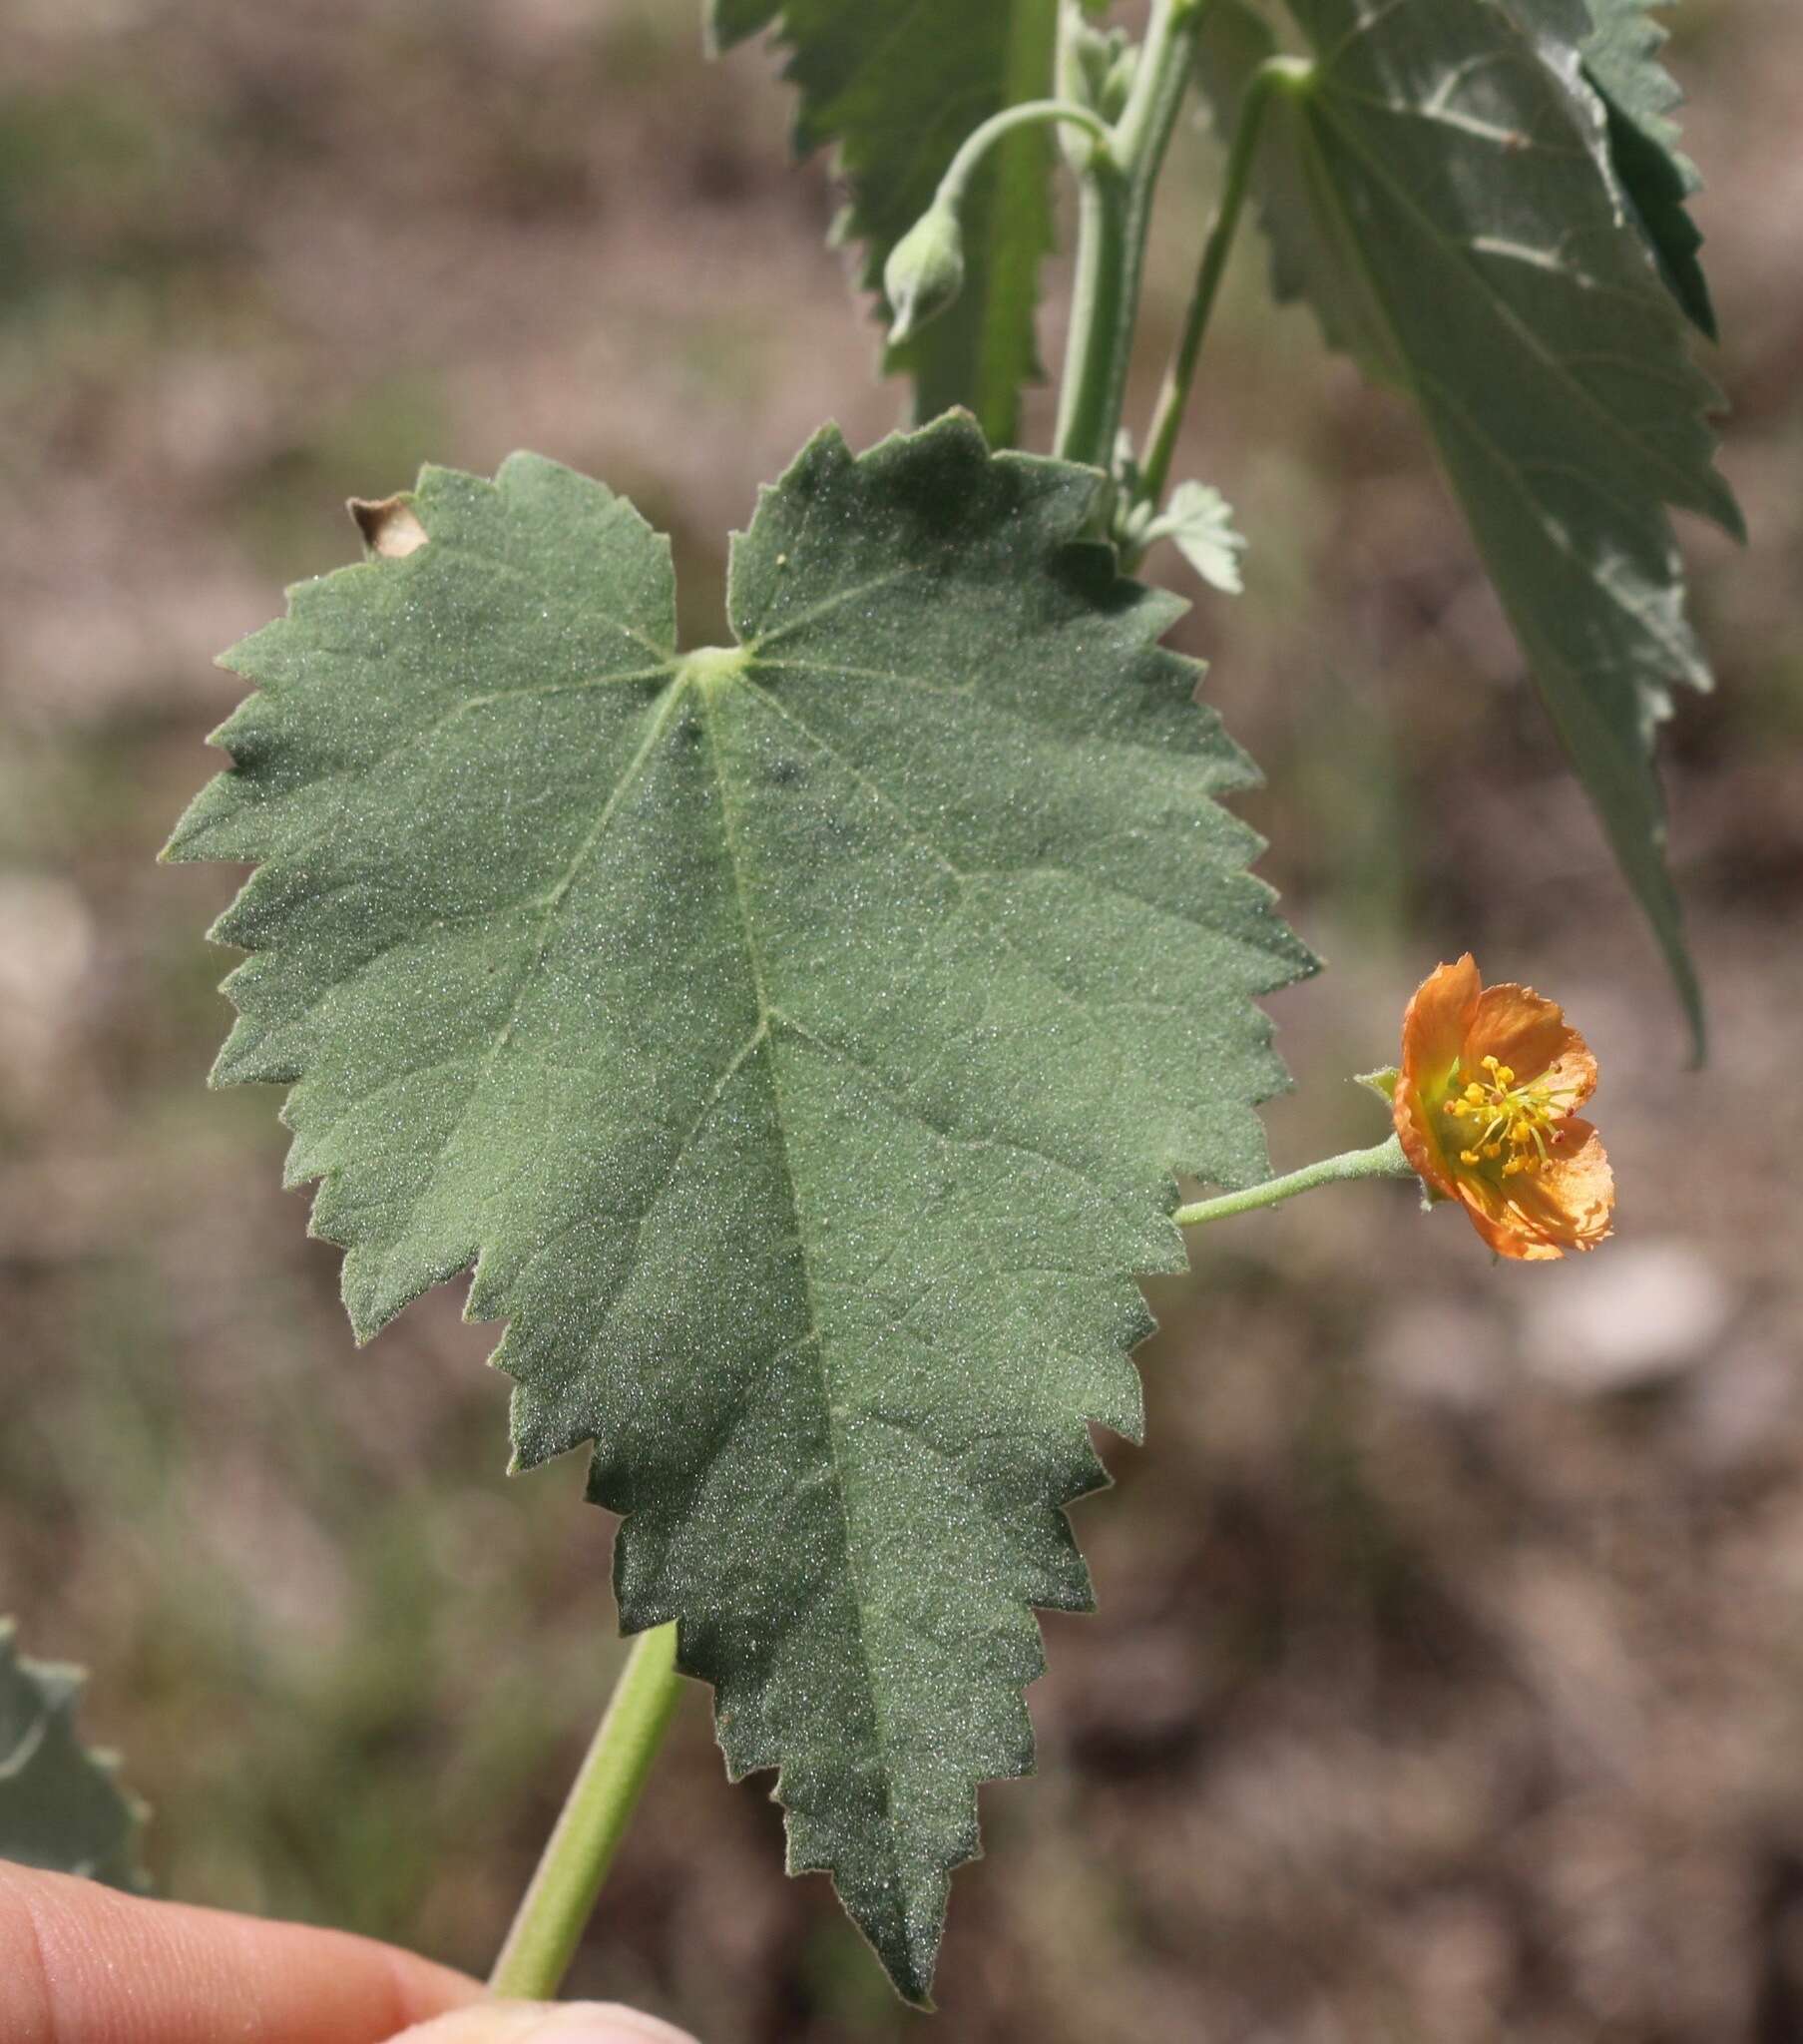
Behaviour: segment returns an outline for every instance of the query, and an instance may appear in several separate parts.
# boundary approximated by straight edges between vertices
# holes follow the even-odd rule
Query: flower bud
[[[1106,121],[1113,123],[1120,119],[1130,97],[1137,72],[1139,53],[1137,46],[1124,45],[1116,54],[1105,79],[1098,100],[1098,110]]]
[[[951,304],[962,289],[965,267],[961,226],[953,209],[936,203],[893,248],[884,269],[884,289],[895,316],[888,337],[891,345],[898,345]]]
[[[1120,118],[1129,97],[1139,52],[1120,27],[1105,32],[1084,25],[1075,28],[1072,44],[1073,70],[1070,75],[1075,97],[1111,124]]]

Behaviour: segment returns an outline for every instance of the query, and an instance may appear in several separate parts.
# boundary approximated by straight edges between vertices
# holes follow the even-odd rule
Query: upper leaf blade
[[[890,15],[859,0],[711,0],[712,39],[723,48],[775,24],[790,53],[785,73],[801,94],[795,145],[803,153],[837,143],[851,196],[835,232],[862,245],[860,285],[879,293],[888,253],[924,212],[959,145],[993,112],[1049,91],[1056,34],[1056,0],[921,0]],[[1017,436],[1020,391],[1040,375],[1035,329],[1040,265],[1053,245],[1051,182],[1054,145],[1043,127],[1006,137],[979,171],[963,213],[969,275],[959,300],[902,346],[885,348],[885,368],[914,378],[916,419],[926,420],[958,405],[974,411],[994,446],[1010,446]]]
[[[1284,98],[1261,165],[1265,219],[1276,246],[1278,289],[1313,299],[1332,340],[1412,396],[1432,434],[1565,748],[1654,928],[1700,1043],[1701,1003],[1664,857],[1665,815],[1650,756],[1675,681],[1706,689],[1709,675],[1685,617],[1681,566],[1665,507],[1688,508],[1738,531],[1738,510],[1712,463],[1714,389],[1689,359],[1675,308],[1617,208],[1611,183],[1582,127],[1586,111],[1497,5],[1404,0],[1371,9],[1352,0],[1290,0],[1318,59],[1310,86]],[[1204,31],[1205,75],[1223,121],[1230,124],[1250,66],[1271,48],[1268,33],[1246,10],[1223,0]]]
[[[680,1665],[716,1685],[719,1734],[733,1772],[777,1766],[795,1868],[825,1866],[906,1995],[927,1994],[950,1868],[975,1850],[976,1783],[1030,1764],[1022,1690],[1042,1665],[1031,1605],[1081,1606],[1088,1582],[1060,1507],[1102,1479],[1084,1422],[1137,1427],[1130,1347],[1149,1326],[1131,1274],[1179,1264],[1171,1172],[1242,1183],[1265,1170],[1254,1103],[1282,1080],[1252,998],[1308,965],[1244,866],[1257,842],[1212,799],[1248,781],[1248,766],[1191,698],[1197,670],[1154,643],[1178,606],[1118,578],[1109,549],[1080,544],[1097,478],[1062,464],[989,454],[971,422],[954,419],[854,460],[832,432],[808,447],[733,545],[730,648],[674,654],[669,551],[618,498],[548,462],[516,456],[494,484],[429,470],[412,504],[426,543],[295,590],[291,615],[238,648],[232,663],[263,686],[220,735],[238,764],[198,798],[171,851],[262,861],[217,934],[253,953],[227,983],[241,1011],[220,1075],[290,1082],[291,1178],[323,1177],[313,1227],[346,1247],[345,1297],[362,1332],[475,1259],[470,1313],[511,1322],[496,1358],[515,1378],[515,1449],[526,1465],[594,1441],[591,1495],[625,1514],[615,1573],[628,1629],[678,1619]]]
[[[17,1653],[11,1621],[0,1621],[0,1858],[139,1890],[147,1885],[137,1859],[144,1808],[118,1786],[113,1758],[84,1748],[74,1729],[74,1716],[85,1678],[77,1668],[29,1661]]]
[[[1659,57],[1669,34],[1652,16],[1674,0],[1506,0],[1518,21],[1556,49],[1577,89],[1594,93],[1605,111],[1604,149],[1625,210],[1644,239],[1666,284],[1692,323],[1711,340],[1717,337],[1713,305],[1700,259],[1702,236],[1688,210],[1688,201],[1702,188],[1700,174],[1679,146],[1679,128],[1672,117],[1684,96]]]

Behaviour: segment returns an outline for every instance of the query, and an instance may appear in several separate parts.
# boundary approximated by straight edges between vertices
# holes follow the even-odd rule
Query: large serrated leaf
[[[1280,294],[1311,297],[1332,340],[1415,399],[1466,512],[1557,730],[1660,942],[1700,1044],[1701,1002],[1664,856],[1665,820],[1651,753],[1675,681],[1706,689],[1710,676],[1685,618],[1681,569],[1666,506],[1688,508],[1738,532],[1738,510],[1713,465],[1712,386],[1688,358],[1679,314],[1615,203],[1612,182],[1582,125],[1587,111],[1499,6],[1474,0],[1289,0],[1317,58],[1311,83],[1280,95],[1259,167]],[[1273,49],[1268,28],[1236,0],[1218,0],[1203,30],[1202,71],[1222,125],[1230,128],[1251,69]]]
[[[774,25],[790,54],[785,74],[801,93],[795,144],[802,154],[836,143],[851,193],[837,233],[862,245],[861,285],[879,293],[888,253],[930,205],[939,180],[962,142],[992,113],[1050,91],[1056,35],[1056,0],[923,0],[890,11],[861,0],[711,0],[712,39],[723,48]],[[885,349],[885,368],[914,378],[916,418],[926,421],[957,405],[973,410],[994,445],[1010,445],[1017,436],[1020,391],[1040,374],[1035,328],[1041,262],[1052,247],[1052,141],[1043,127],[1007,137],[986,160],[963,211],[968,276],[955,304],[900,347]]]
[[[47,1869],[86,1876],[127,1889],[142,1890],[147,1883],[137,1860],[144,1808],[120,1788],[113,1757],[83,1747],[73,1723],[85,1677],[78,1668],[30,1661],[17,1653],[12,1622],[0,1620],[0,1858]]]
[[[1030,1766],[1023,1688],[1042,1667],[1030,1606],[1082,1607],[1088,1582],[1060,1507],[1102,1480],[1084,1422],[1134,1432],[1139,1398],[1127,1352],[1149,1325],[1131,1274],[1179,1266],[1172,1173],[1238,1185],[1266,1169],[1254,1104],[1282,1080],[1253,998],[1308,965],[1245,866],[1257,840],[1215,802],[1253,776],[1192,693],[1198,669],[1155,644],[1181,605],[1118,578],[1111,549],[1081,542],[1099,478],[1072,465],[990,452],[958,417],[853,459],[831,430],[809,445],[732,546],[729,648],[677,655],[669,546],[608,490],[547,461],[517,455],[494,482],[427,470],[386,558],[296,588],[289,617],[243,643],[228,664],[262,686],[218,735],[237,764],[196,799],[171,852],[262,862],[215,934],[254,953],[226,982],[241,1012],[217,1076],[290,1083],[291,1182],[322,1178],[313,1227],[345,1248],[344,1296],[361,1335],[474,1261],[471,1316],[504,1317],[518,1459],[529,1466],[593,1440],[592,1497],[625,1514],[615,1575],[629,1630],[678,1618],[681,1667],[715,1684],[719,1735],[733,1773],[778,1766],[794,1869],[826,1867],[906,1995],[927,1994],[950,1868],[976,1850],[976,1783]]]

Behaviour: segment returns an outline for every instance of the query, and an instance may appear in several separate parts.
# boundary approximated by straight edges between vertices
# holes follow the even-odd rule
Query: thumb
[[[657,2018],[616,2004],[495,2002],[474,2004],[403,2032],[392,2044],[696,2044],[688,2034]]]

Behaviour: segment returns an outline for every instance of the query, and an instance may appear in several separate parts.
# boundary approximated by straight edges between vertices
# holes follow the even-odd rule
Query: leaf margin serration
[[[1666,484],[1620,516],[1625,534],[1614,566],[1640,574],[1629,540],[1660,549],[1659,574],[1618,611],[1644,639],[1640,656],[1600,665],[1611,690],[1635,697],[1631,717],[1592,699],[1565,653],[1500,574],[1451,451],[1464,435],[1464,465],[1484,435],[1396,339],[1389,311],[1364,268],[1344,263],[1324,231],[1349,233],[1331,182],[1310,158],[1331,121],[1331,89],[1320,82],[1283,99],[1266,133],[1255,172],[1275,297],[1310,302],[1328,344],[1403,391],[1419,413],[1499,591],[1538,692],[1666,963],[1700,1063],[1708,1042],[1704,1001],[1669,864],[1667,814],[1654,761],[1657,731],[1671,717],[1679,683],[1706,694],[1713,678],[1686,616],[1686,578],[1671,520],[1674,510],[1688,510],[1742,540],[1745,524],[1730,487],[1713,464],[1723,395],[1685,346],[1684,309],[1627,203],[1608,151],[1608,107],[1580,71],[1576,39],[1590,18],[1583,0],[1558,0],[1555,18],[1528,20],[1522,0],[1459,0],[1492,43],[1518,45],[1507,61],[1539,120],[1570,127],[1569,153],[1587,156],[1614,224],[1609,260],[1627,251],[1646,287],[1633,289],[1638,316],[1663,330],[1664,358],[1634,365],[1633,371],[1684,383],[1679,422],[1698,444],[1679,461],[1662,452]],[[1226,84],[1278,45],[1265,11],[1269,0],[1218,0],[1202,31],[1201,74],[1223,134],[1234,118]],[[1283,0],[1318,66],[1338,67],[1357,39],[1376,31],[1393,40],[1415,0],[1368,6],[1365,0]],[[1330,47],[1317,43],[1314,22],[1332,9],[1361,17]],[[1547,516],[1544,529],[1557,548],[1565,547],[1557,519]],[[1304,143],[1273,164],[1275,147],[1296,137]],[[1524,128],[1510,140],[1520,148],[1544,140]],[[1619,600],[1596,574],[1591,588],[1612,605]],[[1645,650],[1657,641],[1662,672],[1652,674]],[[1210,76],[1207,53],[1212,45],[1225,59]]]
[[[1031,455],[990,454],[973,422],[953,417],[913,434],[898,434],[858,457],[852,456],[835,428],[823,428],[777,482],[760,491],[758,513],[744,535],[734,535],[734,570],[751,553],[761,521],[810,463],[871,476],[888,463],[905,463],[922,446],[963,449],[967,456],[994,465],[991,472],[1055,480],[1064,503],[1065,553],[1072,568],[1096,578],[1106,575],[1111,590],[1132,589],[1128,600],[1143,625],[1143,657],[1158,666],[1168,687],[1180,687],[1199,731],[1205,726],[1218,736],[1218,720],[1191,701],[1199,665],[1158,643],[1174,618],[1187,608],[1179,600],[1127,584],[1116,574],[1111,549],[1080,537],[1101,478]],[[683,1671],[713,1683],[717,1713],[734,1776],[773,1765],[780,1770],[774,1793],[783,1800],[787,1761],[758,1753],[734,1758],[726,1722],[734,1676],[731,1668],[693,1649],[692,1629],[679,1609],[666,1609],[635,1576],[634,1513],[628,1512],[616,1547],[615,1574],[624,1625],[630,1632],[676,1617],[678,1621]],[[1055,1479],[1059,1489],[1041,1500],[1058,1520],[1067,1547],[1070,1573],[1055,1596],[1030,1598],[1038,1608],[1081,1608],[1088,1600],[1088,1578],[1070,1534],[1066,1507],[1107,1480],[1085,1436],[1081,1451]],[[1133,1271],[1181,1269],[1181,1238],[1167,1220],[1176,1200],[1175,1177],[1165,1189],[1162,1253],[1148,1253],[1131,1270],[1121,1270],[1119,1362],[1132,1380],[1129,1351],[1151,1328],[1132,1279]],[[898,1967],[894,1951],[879,1944],[896,1983],[909,1998],[925,2001],[950,1870],[976,1850],[976,1781],[970,1784],[970,1826],[939,1866],[940,1893],[930,1937]],[[1233,818],[1229,830],[1238,858],[1234,883],[1258,901],[1261,912],[1288,945],[1287,970],[1261,990],[1272,991],[1311,967],[1307,952],[1282,927],[1272,909],[1274,896],[1263,882],[1246,870],[1261,847],[1255,833]],[[227,797],[233,774],[227,773],[204,789],[178,829],[167,855],[175,858],[251,855],[240,838],[231,849],[211,848],[204,841],[217,830],[217,806]],[[473,1252],[473,1276],[465,1317],[509,1322],[491,1359],[507,1370],[523,1331],[519,1308],[493,1287],[484,1267],[487,1251],[480,1243]],[[433,489],[446,483],[501,495],[510,476],[518,478],[529,471],[517,464],[542,464],[538,457],[515,457],[502,467],[493,484],[445,470],[426,470],[412,501],[431,541]],[[472,1268],[472,1258],[411,1285],[404,1295],[384,1298],[376,1309],[351,1307],[359,1339],[366,1339],[422,1290]],[[347,1250],[347,1288],[353,1243],[335,1226],[327,1197],[332,1173],[296,1168],[292,1157],[287,1178],[291,1185],[316,1177],[323,1179],[309,1231]],[[216,1071],[219,1084],[253,1078],[297,1085],[305,1073],[290,1073],[285,1068],[260,1066],[242,1049],[232,1054],[230,1042]],[[1257,781],[1249,762],[1225,740],[1215,782],[1205,792],[1210,808],[1218,807],[1211,797]],[[1267,1083],[1243,1110],[1254,1129],[1257,1124],[1251,1108],[1287,1083],[1270,1049],[1270,1024],[1259,1010],[1254,1033],[1263,1048]],[[254,732],[257,720],[254,694],[214,737],[237,760],[246,728]],[[1139,1425],[1136,1389],[1124,1403],[1120,1398],[1089,1416],[1119,1432],[1134,1435]],[[603,1475],[602,1444],[592,1441],[591,1496],[595,1501],[622,1509],[618,1486]],[[266,628],[232,652],[224,663],[256,683],[259,655],[253,650],[277,627]],[[1031,1768],[1031,1734],[1022,1704],[1019,1739],[1007,1767],[979,1779],[1004,1778]],[[343,591],[345,577],[392,576],[404,563],[367,560],[320,579]],[[574,1440],[541,1443],[517,1457],[517,1466],[532,1466],[579,1443]],[[826,1864],[838,1884],[838,1868],[796,1851],[797,1825],[791,1803],[791,1871]],[[243,933],[231,910],[215,926],[223,941],[241,942]],[[1014,1694],[1043,1669],[1043,1648],[1028,1612],[1036,1656]],[[523,1378],[515,1378],[516,1440],[522,1435],[518,1420],[528,1386]],[[672,650],[664,656],[667,672],[674,684],[685,659]],[[290,602],[305,605],[318,585],[299,585]],[[1181,1170],[1182,1160],[1171,1160],[1171,1170]],[[290,1106],[281,1112],[291,1127]]]

